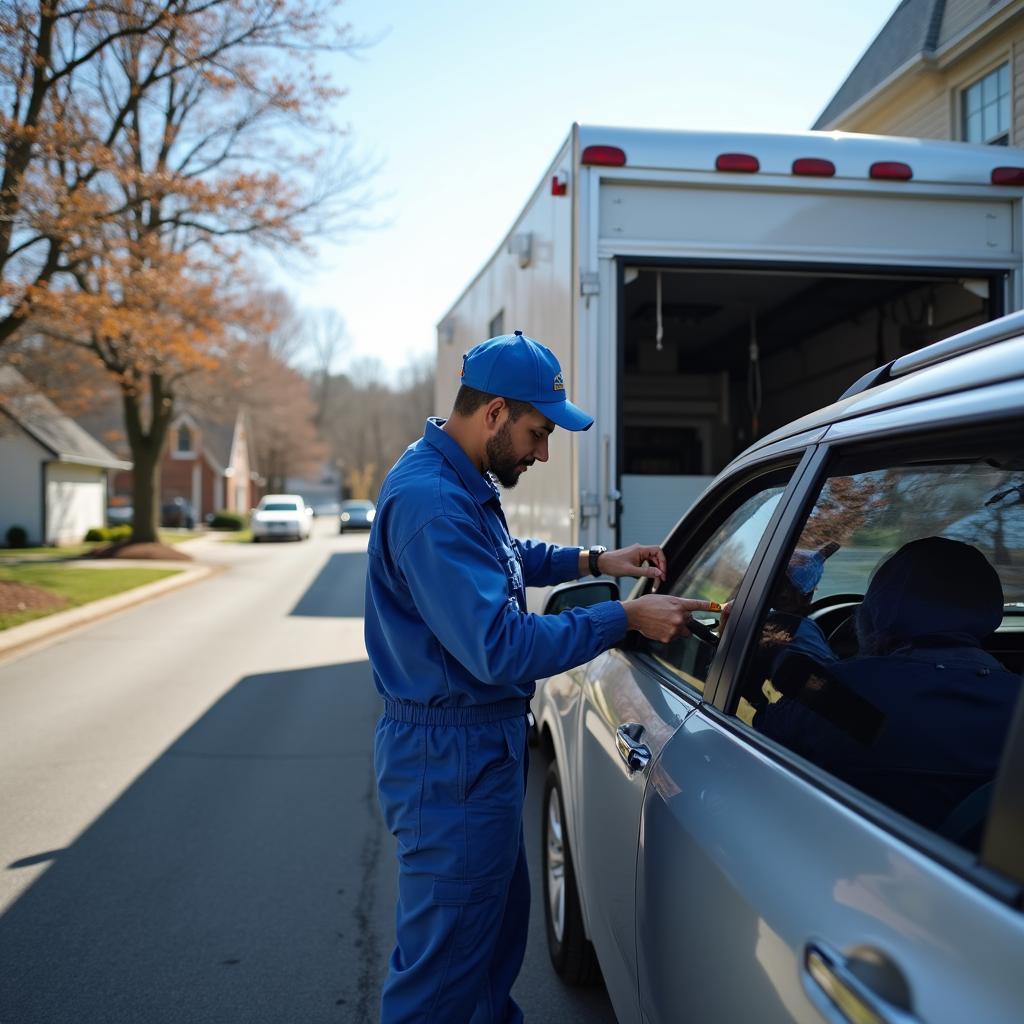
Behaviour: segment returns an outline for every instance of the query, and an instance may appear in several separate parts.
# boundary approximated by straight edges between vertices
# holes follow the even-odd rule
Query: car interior
[[[844,685],[841,671],[829,672],[830,662],[843,666],[864,653],[858,640],[857,615],[878,567],[904,546],[939,537],[977,550],[997,576],[1002,593],[1002,615],[997,628],[981,639],[979,646],[1019,680],[1024,670],[1024,453],[996,444],[960,443],[949,446],[941,459],[932,443],[903,451],[870,452],[834,461],[766,595],[750,595],[761,606],[759,639],[751,644],[739,686],[734,689],[732,714],[753,727],[758,708],[784,697],[797,702],[867,749],[876,742],[885,719],[878,709]],[[668,592],[727,603],[735,598],[754,552],[774,512],[791,469],[779,469],[725,502],[714,514],[718,522],[699,525],[674,549],[670,542]],[[700,615],[692,626],[692,636],[665,645],[641,640],[635,645],[687,686],[702,693],[723,629],[713,616]],[[978,850],[994,779],[989,777],[973,790],[938,831],[964,847]],[[912,598],[926,605],[928,596]]]

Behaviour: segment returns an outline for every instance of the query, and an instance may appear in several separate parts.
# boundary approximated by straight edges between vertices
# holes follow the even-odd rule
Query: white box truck
[[[871,367],[1021,307],[1024,152],[1000,147],[836,133],[750,134],[639,130],[576,125],[509,233],[438,325],[437,411],[446,415],[458,387],[463,354],[486,337],[519,329],[554,349],[562,365],[572,400],[597,417],[590,432],[553,434],[550,467],[530,473],[502,499],[513,533],[573,545],[660,542],[712,477],[750,443],[786,422],[834,399]]]

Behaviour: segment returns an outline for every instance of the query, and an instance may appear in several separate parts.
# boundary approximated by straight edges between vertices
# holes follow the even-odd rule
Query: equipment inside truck
[[[622,267],[619,470],[622,495],[621,542],[665,533],[711,478],[748,445],[786,423],[837,399],[848,386],[873,367],[1002,314],[1005,275],[982,272],[924,272],[917,270],[854,270],[723,268],[625,263]]]

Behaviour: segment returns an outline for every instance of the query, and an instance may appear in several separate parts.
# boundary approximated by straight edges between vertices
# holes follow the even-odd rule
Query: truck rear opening
[[[664,536],[710,479],[754,440],[838,397],[849,383],[874,366],[1002,314],[1006,275],[878,268],[823,272],[822,266],[783,269],[761,266],[710,267],[677,262],[642,263],[621,259],[620,264],[620,435],[618,441],[621,499],[620,539],[623,544]]]

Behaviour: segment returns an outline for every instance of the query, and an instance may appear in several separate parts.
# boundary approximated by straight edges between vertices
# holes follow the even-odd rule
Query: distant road
[[[229,571],[63,637],[41,650],[0,660],[0,1023],[14,1024],[309,1024],[376,1021],[379,988],[393,939],[394,852],[378,813],[372,771],[372,732],[380,710],[361,639],[366,535],[335,535],[333,521],[319,521],[314,539],[304,544],[242,545],[203,540],[191,548],[195,556],[227,565]],[[569,991],[555,977],[547,960],[537,861],[540,772],[534,771],[528,796],[527,833],[535,886],[531,944],[516,994],[531,1024],[615,1021],[603,990]]]

